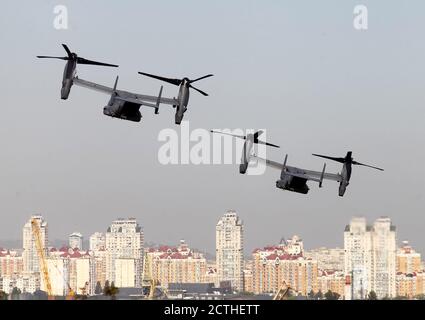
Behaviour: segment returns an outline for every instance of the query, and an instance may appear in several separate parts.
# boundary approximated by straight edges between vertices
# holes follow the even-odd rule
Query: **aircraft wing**
[[[158,99],[158,97],[146,95],[136,94],[134,94],[135,98],[144,101],[152,102],[156,103]],[[179,104],[177,99],[173,98],[166,98],[160,97],[159,99],[162,104],[174,105],[178,105]]]
[[[289,166],[285,166],[287,170],[284,172],[287,174],[296,177],[308,180],[311,180],[319,182],[322,176],[322,172],[313,171]],[[267,166],[277,169],[281,171],[284,167],[282,163],[277,162],[259,157],[253,154],[253,157],[265,162]],[[339,182],[343,180],[340,174],[325,173],[323,175],[323,179],[331,180]]]
[[[76,76],[73,80],[73,83],[76,85],[83,87],[100,92],[107,94],[111,94],[114,92],[113,88],[112,88],[95,83],[81,79],[77,77]]]
[[[329,180],[340,182],[342,181],[342,176],[339,174],[328,173],[324,173],[323,178]],[[322,172],[313,171],[309,170],[304,170],[306,174],[307,175],[317,179],[320,179]]]
[[[158,104],[158,99],[160,103],[171,105],[178,105],[178,100],[173,98],[164,98],[160,96],[159,97],[155,96],[143,95],[130,92],[122,90],[114,90],[113,88],[102,85],[76,77],[73,80],[73,84],[83,87],[96,91],[107,94],[111,95],[112,93],[117,92],[120,99],[125,101],[142,105],[147,106],[156,107],[152,103]]]

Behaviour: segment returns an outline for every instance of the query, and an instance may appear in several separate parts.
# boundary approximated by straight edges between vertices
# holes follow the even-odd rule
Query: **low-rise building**
[[[191,250],[182,239],[179,246],[175,247],[166,246],[162,246],[158,248],[150,248],[147,252],[148,257],[147,261],[152,265],[146,267],[151,269],[151,276],[158,281],[163,287],[167,287],[169,283],[205,283],[207,268],[207,261],[201,253]]]
[[[268,246],[261,249],[254,250],[253,255],[253,291],[255,294],[270,293],[276,293],[284,282],[301,295],[306,295],[311,291],[318,292],[318,272],[317,261],[303,256],[302,242],[297,236],[294,242],[289,242],[290,246],[288,246],[288,242],[282,240],[279,245],[273,246]],[[293,243],[297,243],[295,251]]]

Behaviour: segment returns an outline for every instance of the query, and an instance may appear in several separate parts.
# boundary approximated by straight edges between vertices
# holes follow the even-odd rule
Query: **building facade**
[[[105,234],[103,233],[97,232],[93,234],[92,234],[89,239],[89,246],[91,251],[105,250],[106,248],[106,241]]]
[[[116,266],[115,259],[134,259],[135,263],[135,274],[136,274],[134,282],[130,287],[141,287],[141,280],[143,264],[143,258],[144,250],[143,252],[144,239],[142,230],[135,218],[131,218],[127,219],[119,219],[114,221],[108,229],[105,237],[106,243],[106,280],[113,281],[116,283]]]
[[[69,239],[69,246],[72,250],[73,249],[83,250],[83,238],[82,234],[78,232],[75,232],[70,235],[69,236],[68,241]]]
[[[291,245],[282,241],[279,245],[273,246],[268,246],[261,249],[254,250],[253,255],[253,290],[254,294],[275,293],[282,287],[284,283],[303,296],[307,296],[311,291],[318,292],[318,272],[317,261],[307,258],[303,256],[303,251],[298,250],[294,251]],[[296,235],[294,238],[300,241]]]
[[[216,264],[219,282],[229,281],[234,289],[238,291],[242,291],[244,287],[243,282],[244,256],[243,255],[244,244],[243,231],[243,221],[237,216],[236,212],[231,210],[226,213],[218,222],[216,226]]]
[[[366,219],[362,217],[356,217],[351,220],[350,224],[346,226],[344,234],[345,266],[345,274],[349,279],[345,294],[346,299],[366,299],[370,292],[374,291],[379,299],[386,297],[394,297],[396,293],[396,231],[389,218],[380,218],[376,220],[372,226],[367,225]]]
[[[417,252],[410,246],[408,241],[403,241],[402,247],[397,250],[396,263],[396,271],[398,272],[407,274],[422,271],[421,258],[421,254]]]
[[[151,269],[151,276],[155,279],[159,281],[160,285],[167,288],[170,283],[206,283],[207,273],[207,262],[204,256],[199,252],[193,250],[188,247],[183,239],[177,247],[162,246],[158,248],[151,248],[147,251],[148,256],[148,261],[152,264]]]
[[[22,275],[23,271],[23,258],[21,253],[15,250],[4,250],[0,249],[0,277],[3,277],[17,275]]]
[[[304,257],[310,258],[317,261],[319,270],[338,271],[344,271],[344,248],[330,248],[320,247],[320,248],[309,250],[304,252]]]
[[[23,269],[24,273],[39,273],[40,271],[39,258],[36,247],[35,236],[34,238],[31,222],[32,219],[35,219],[39,226],[41,235],[42,243],[47,256],[48,240],[48,225],[41,215],[35,215],[24,225],[23,230]]]

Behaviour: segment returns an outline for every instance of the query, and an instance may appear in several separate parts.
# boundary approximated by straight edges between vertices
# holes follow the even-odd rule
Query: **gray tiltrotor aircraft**
[[[339,182],[339,196],[343,196],[351,178],[352,165],[360,165],[365,166],[383,171],[383,169],[375,167],[354,161],[352,157],[352,153],[350,150],[344,158],[338,158],[314,154],[312,155],[343,163],[343,165],[341,173],[335,174],[329,173],[325,173],[326,163],[325,163],[321,172],[303,169],[295,167],[287,166],[287,161],[288,155],[285,156],[285,159],[283,164],[270,160],[260,158],[253,154],[252,157],[265,161],[268,166],[281,170],[280,180],[276,181],[276,187],[282,189],[304,194],[308,194],[309,188],[306,181],[311,180],[319,183],[319,187],[322,187],[323,179],[331,180]]]
[[[203,95],[208,97],[208,94],[197,88],[191,85],[195,82],[212,76],[214,75],[210,74],[193,80],[187,78],[179,79],[175,79],[158,76],[142,72],[139,72],[139,74],[143,75],[163,81],[180,87],[178,96],[175,103],[173,105],[174,108],[176,108],[175,117],[175,123],[180,124],[186,111],[189,100],[189,92],[191,88],[197,91]]]
[[[239,167],[239,171],[241,174],[245,174],[248,168],[249,162],[251,156],[251,152],[253,147],[253,144],[262,144],[273,147],[280,148],[279,146],[266,142],[257,139],[264,132],[261,130],[258,131],[253,134],[247,134],[246,136],[238,135],[222,132],[211,130],[212,133],[216,133],[233,136],[234,137],[245,140],[242,153],[241,162]]]
[[[108,116],[125,120],[137,122],[140,122],[142,116],[139,110],[141,106],[147,106],[155,109],[155,114],[159,114],[159,104],[162,103],[172,105],[176,103],[176,99],[163,98],[162,93],[163,87],[161,86],[158,97],[153,96],[143,95],[117,89],[118,77],[117,77],[113,88],[112,88],[88,81],[76,77],[72,80],[76,85],[111,95],[109,102],[103,109],[103,113]]]
[[[77,64],[95,65],[102,66],[114,67],[118,67],[118,65],[104,63],[90,60],[80,57],[78,57],[76,53],[70,51],[66,44],[62,44],[62,45],[67,53],[67,57],[47,56],[37,56],[37,58],[46,58],[59,59],[67,61],[64,69],[63,76],[61,92],[61,99],[65,100],[68,98],[71,88],[73,84],[73,80],[76,74],[76,70]]]

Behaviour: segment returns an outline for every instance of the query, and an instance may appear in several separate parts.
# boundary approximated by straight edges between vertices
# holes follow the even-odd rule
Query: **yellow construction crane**
[[[31,219],[32,232],[34,236],[35,240],[36,249],[39,257],[40,273],[42,274],[43,278],[46,288],[49,300],[54,300],[50,278],[45,255],[45,250],[41,236],[40,226],[36,218]]]
[[[143,264],[142,283],[142,287],[143,289],[148,288],[149,292],[149,293],[145,295],[145,297],[151,300],[154,298],[155,289],[158,284],[158,281],[152,277],[152,263],[148,261],[149,259],[147,252],[145,252],[144,255]]]
[[[290,292],[291,291],[296,291],[291,288],[291,287],[287,285],[285,281],[283,281],[282,285],[277,292],[274,297],[273,300],[287,300],[287,298],[291,295]]]

